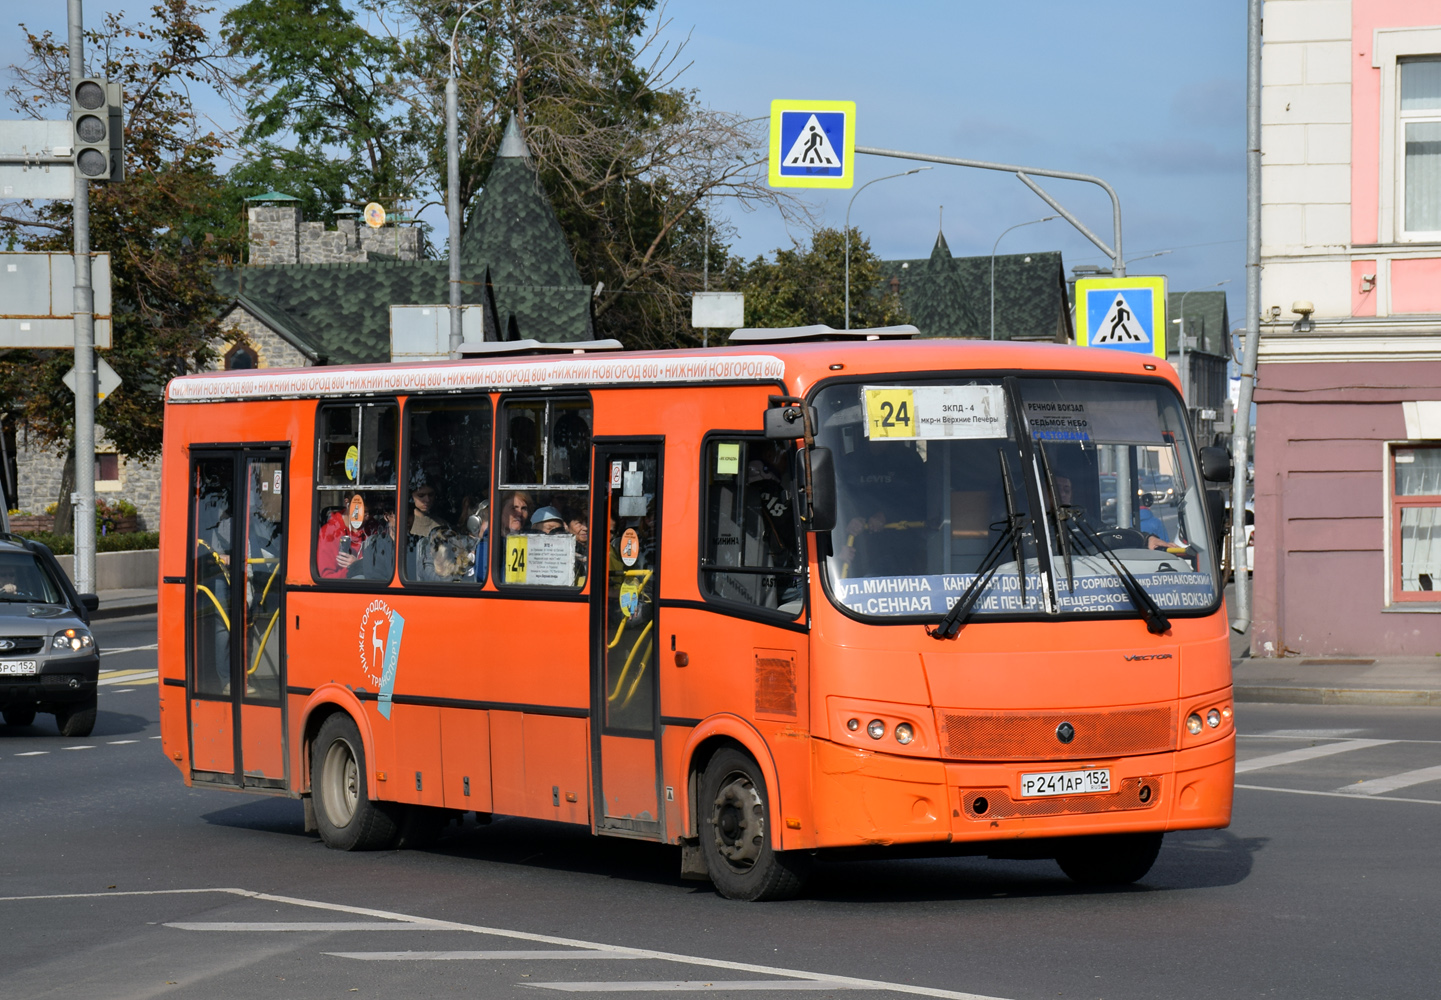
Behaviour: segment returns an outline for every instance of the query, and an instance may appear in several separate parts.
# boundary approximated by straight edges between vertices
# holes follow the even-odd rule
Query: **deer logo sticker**
[[[394,687],[404,626],[404,618],[383,600],[377,599],[368,605],[362,617],[359,638],[359,650],[362,670],[370,684],[378,691],[378,710],[383,717],[390,718]]]

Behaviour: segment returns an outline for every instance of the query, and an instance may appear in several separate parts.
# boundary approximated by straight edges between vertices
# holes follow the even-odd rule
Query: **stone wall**
[[[313,362],[291,343],[242,307],[236,306],[222,319],[222,327],[238,329],[240,336],[216,345],[217,354],[222,356],[235,340],[242,340],[256,352],[258,368],[288,368],[309,366]]]
[[[416,228],[390,225],[375,229],[351,219],[339,219],[336,230],[327,230],[322,222],[302,222],[297,204],[266,202],[248,208],[249,265],[254,266],[297,264],[367,263],[372,252],[403,260],[418,260],[421,255],[420,231]]]
[[[27,438],[22,432],[17,443],[18,491],[19,508],[35,514],[43,513],[48,506],[57,501],[62,477],[65,454],[64,448],[48,449]],[[119,479],[114,481],[96,481],[96,499],[111,502],[124,499],[135,505],[138,512],[139,530],[158,531],[160,498],[160,462],[158,458],[143,462],[121,455],[119,461]],[[101,433],[97,441],[97,453],[115,452],[115,448]]]

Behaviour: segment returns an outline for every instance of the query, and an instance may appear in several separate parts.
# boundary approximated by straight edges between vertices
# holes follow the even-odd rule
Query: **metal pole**
[[[95,410],[96,404],[92,289],[89,226],[88,182],[76,169],[74,178],[73,223],[75,283],[74,290],[74,365],[75,375],[74,464],[76,485],[73,524],[75,586],[79,593],[93,593],[95,588]],[[84,76],[82,0],[68,0],[68,48],[71,87]]]
[[[995,302],[994,297],[995,261],[998,245],[1004,235],[1017,228],[1033,224],[1037,224],[1055,219],[1058,216],[1048,216],[1036,220],[1032,220],[1011,226],[1000,234],[993,245],[990,263],[990,340],[995,341]]]
[[[1246,331],[1236,414],[1233,423],[1232,545],[1237,613],[1231,627],[1240,634],[1249,629],[1252,617],[1250,581],[1246,573],[1244,515],[1250,430],[1250,414],[1253,397],[1260,331],[1261,181],[1261,122],[1262,0],[1248,0],[1247,145],[1247,210]]]
[[[455,76],[455,62],[452,49],[450,75],[446,82],[447,204],[449,244],[448,248],[449,320],[449,352],[452,359],[458,359],[463,338],[462,325],[462,304],[459,247],[461,236],[459,181],[458,122],[458,91]]]
[[[857,146],[854,152],[1012,173],[1113,260],[1113,274],[1118,277],[1125,277],[1125,262],[1122,255],[1121,213],[1118,195],[1107,182],[1096,176],[1077,173],[967,159]],[[1105,190],[1111,199],[1113,211],[1113,246],[1108,246],[1026,175],[1031,175],[1081,181],[1098,185]]]
[[[451,359],[458,359],[463,338],[462,325],[462,292],[459,251],[462,234],[459,188],[458,98],[456,44],[459,27],[468,14],[482,4],[476,3],[466,8],[457,19],[452,34],[449,50],[449,72],[446,85],[447,210],[448,216],[449,348]]]
[[[850,243],[849,237],[850,231],[849,220],[852,206],[859,193],[872,184],[885,180],[911,175],[932,168],[928,167],[920,167],[897,174],[883,176],[867,182],[855,191],[848,203],[845,219],[843,237],[844,267],[845,271],[844,282],[845,313],[844,326],[845,331],[850,329]]]

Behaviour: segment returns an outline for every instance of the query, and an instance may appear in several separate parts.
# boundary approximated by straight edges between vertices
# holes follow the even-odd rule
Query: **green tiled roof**
[[[987,339],[990,335],[992,257],[952,257],[943,235],[938,235],[932,254],[926,259],[883,261],[881,267],[887,286],[898,289],[904,307],[923,336]],[[1028,254],[1011,254],[995,256],[995,339],[1055,341],[1059,332],[1071,336],[1071,313],[1060,252],[1036,252]]]
[[[1181,317],[1180,311],[1184,294],[1185,326],[1187,334],[1196,339],[1195,351],[1223,358],[1230,358],[1230,352],[1227,342],[1230,326],[1226,292],[1219,290],[1169,292],[1167,313],[1168,324],[1168,357],[1178,356],[1177,326],[1168,321]]]
[[[484,189],[479,195],[460,245],[463,302],[492,304],[500,338],[563,342],[592,339],[591,288],[582,282],[550,204],[542,189],[514,120]],[[374,252],[367,263],[307,264],[231,268],[215,275],[217,291],[254,314],[318,364],[383,363],[390,358],[390,305],[442,305],[448,303],[448,261],[402,261]]]

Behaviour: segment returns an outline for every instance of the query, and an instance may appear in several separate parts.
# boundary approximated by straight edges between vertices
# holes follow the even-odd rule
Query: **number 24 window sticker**
[[[867,387],[863,389],[867,436],[872,439],[956,439],[1001,438],[1007,436],[1007,420],[1003,387],[996,385],[968,385],[964,386]]]

